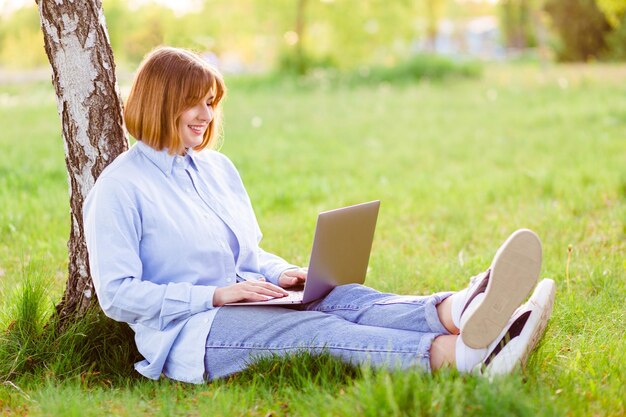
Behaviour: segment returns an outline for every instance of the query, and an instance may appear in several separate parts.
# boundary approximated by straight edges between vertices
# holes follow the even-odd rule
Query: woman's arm
[[[140,256],[140,242],[142,234],[142,220],[137,203],[126,190],[124,185],[111,178],[101,178],[87,197],[84,207],[83,216],[91,273],[100,304],[104,312],[113,319],[130,323],[139,323],[152,328],[162,330],[173,320],[185,318],[193,314],[213,308],[213,299],[216,286],[194,285],[187,282],[172,282],[164,284],[156,284],[143,275],[143,268]]]

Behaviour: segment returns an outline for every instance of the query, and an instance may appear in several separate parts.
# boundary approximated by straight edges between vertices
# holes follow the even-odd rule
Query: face
[[[209,92],[202,101],[187,109],[181,114],[178,125],[178,132],[185,148],[192,148],[201,144],[205,133],[209,125],[213,118],[214,110],[213,108],[214,92]]]

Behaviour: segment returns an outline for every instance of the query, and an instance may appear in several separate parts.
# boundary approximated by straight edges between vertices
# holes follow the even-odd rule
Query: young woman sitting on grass
[[[541,265],[541,242],[531,230],[517,230],[499,248],[488,270],[471,279],[467,288],[458,292],[444,292],[426,296],[400,296],[382,293],[361,285],[340,285],[323,298],[295,309],[275,306],[224,306],[237,301],[259,301],[285,296],[285,288],[303,284],[308,272],[260,248],[261,234],[247,194],[237,170],[226,156],[212,149],[216,141],[225,86],[220,74],[196,55],[186,50],[162,47],[148,54],[137,72],[124,110],[127,129],[139,141],[104,169],[84,205],[84,222],[91,270],[100,305],[108,317],[128,323],[134,331],[137,348],[145,359],[134,366],[145,377],[156,379],[163,375],[176,380],[197,383],[237,373],[260,355],[283,355],[303,351],[314,353],[326,352],[347,362],[391,369],[419,368],[430,372],[449,365],[463,372],[483,372],[491,375],[508,373],[526,359],[545,329],[554,299],[554,282],[543,279],[527,302],[522,304],[537,282]]]

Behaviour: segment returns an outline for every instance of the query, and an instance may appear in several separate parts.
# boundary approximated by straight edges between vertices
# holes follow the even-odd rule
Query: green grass
[[[382,290],[418,294],[463,287],[469,277],[487,267],[497,246],[514,229],[527,226],[539,232],[544,244],[543,277],[555,278],[558,288],[554,312],[545,337],[524,371],[495,382],[444,371],[432,377],[418,372],[373,372],[348,368],[326,357],[314,358],[303,355],[287,360],[264,361],[232,379],[197,387],[164,380],[156,382],[114,372],[125,359],[106,348],[106,338],[89,343],[67,342],[65,362],[39,344],[13,346],[24,373],[0,377],[0,409],[4,414],[55,415],[503,415],[625,415],[626,381],[626,283],[626,66],[555,66],[542,71],[534,66],[487,66],[482,79],[395,85],[384,84],[351,88],[323,85],[303,90],[279,85],[250,89],[244,81],[232,80],[225,110],[225,142],[222,149],[239,167],[265,235],[264,248],[302,265],[307,262],[317,211],[378,198],[383,200],[366,284]],[[5,332],[24,304],[22,317],[39,324],[27,331],[45,336],[43,323],[62,293],[66,271],[69,224],[67,185],[58,117],[51,87],[40,85],[0,86],[0,326],[5,341],[13,332]],[[108,323],[95,320],[89,323],[93,335],[106,333]],[[115,364],[83,363],[85,357],[118,358]],[[26,370],[38,358],[49,367]]]

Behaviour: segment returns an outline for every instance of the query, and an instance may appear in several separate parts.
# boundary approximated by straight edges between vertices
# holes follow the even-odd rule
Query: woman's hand
[[[307,270],[303,268],[299,268],[297,269],[292,269],[284,271],[280,276],[278,281],[281,288],[289,288],[295,286],[304,285],[307,278]]]
[[[270,299],[283,297],[287,295],[287,292],[281,288],[268,282],[262,278],[257,281],[246,281],[224,287],[219,287],[215,290],[213,298],[213,307],[219,307],[229,303],[243,301],[266,301]]]

